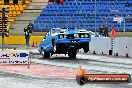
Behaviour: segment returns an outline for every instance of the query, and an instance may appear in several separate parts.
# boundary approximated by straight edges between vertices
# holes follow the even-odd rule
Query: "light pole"
[[[124,24],[123,32],[124,30],[124,36],[127,36],[126,29],[126,18],[124,16],[123,20]],[[128,17],[128,19],[129,19],[129,18]]]
[[[96,12],[97,9],[96,4],[96,0],[95,1],[95,34],[96,32],[96,15],[97,17]]]
[[[125,25],[126,21],[125,23],[125,18],[123,19],[124,23],[124,27],[123,31],[125,32]]]

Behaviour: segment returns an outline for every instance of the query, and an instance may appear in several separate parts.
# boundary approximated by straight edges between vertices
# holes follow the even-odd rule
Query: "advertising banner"
[[[0,53],[0,64],[29,64],[30,63],[29,60],[29,52],[25,52],[15,51],[10,52],[12,51],[8,52],[10,51],[3,51],[1,52]]]

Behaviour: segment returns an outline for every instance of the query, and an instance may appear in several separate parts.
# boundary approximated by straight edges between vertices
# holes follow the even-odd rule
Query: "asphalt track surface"
[[[82,69],[83,68],[88,71],[86,72],[102,73],[115,73],[119,74],[122,73],[131,74],[132,76],[132,58],[122,58],[114,57],[97,55],[83,54],[78,53],[76,59],[72,59],[67,56],[63,55],[54,55],[50,58],[46,59],[43,59],[43,58],[39,56],[35,56],[35,58],[32,59],[32,62],[35,63],[42,64],[46,64],[50,65],[55,66],[63,67],[76,69],[80,65],[82,65]],[[39,59],[34,59],[37,58]]]
[[[80,65],[82,65],[82,68],[87,69],[85,70],[89,73],[109,73],[107,74],[113,73],[117,74],[124,73],[130,74],[132,77],[132,58],[121,58],[106,56],[95,55],[85,54],[79,53],[81,54],[77,54],[77,58],[75,59],[69,59],[68,56],[60,55],[54,55],[50,58],[44,59],[39,55],[33,55],[32,58],[32,63],[35,64],[48,65],[60,67],[64,68],[68,68],[75,69]],[[40,78],[28,76],[20,75],[16,74],[12,74],[4,72],[0,72],[0,88],[132,88],[132,83],[126,84],[90,84],[86,84],[83,86],[78,85],[75,80],[76,79],[72,79],[66,78],[68,79],[63,79],[57,78],[59,79],[53,78]]]

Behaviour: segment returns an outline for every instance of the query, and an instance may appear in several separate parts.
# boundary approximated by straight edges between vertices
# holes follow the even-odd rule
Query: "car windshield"
[[[55,33],[62,33],[66,31],[66,29],[57,28],[53,28],[52,30],[52,34]]]
[[[95,33],[93,32],[89,32],[90,35],[95,35]]]
[[[78,32],[86,32],[88,30],[86,29],[77,29]]]

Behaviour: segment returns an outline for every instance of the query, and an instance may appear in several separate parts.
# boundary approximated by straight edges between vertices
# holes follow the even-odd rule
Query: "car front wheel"
[[[43,58],[50,58],[50,53],[48,52],[43,51],[42,54],[43,54]]]
[[[77,51],[69,51],[68,54],[69,58],[76,58]]]
[[[52,40],[53,52],[54,54],[56,51],[56,44],[55,39],[52,39]]]
[[[83,47],[84,52],[87,53],[89,50],[89,43],[84,45],[86,47]]]

